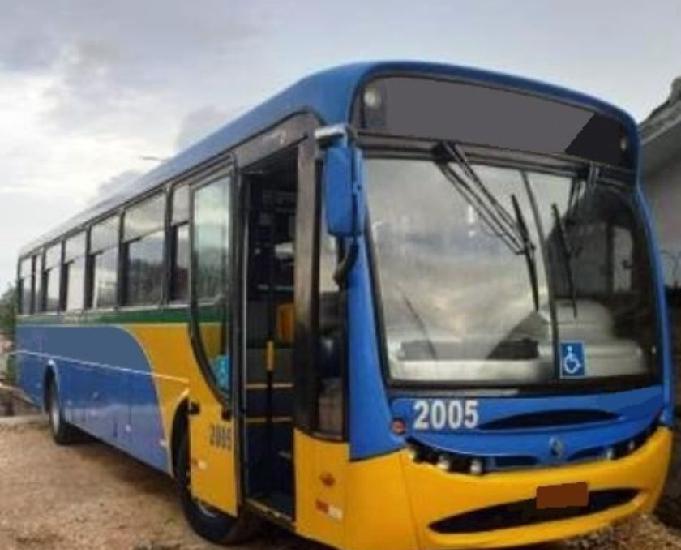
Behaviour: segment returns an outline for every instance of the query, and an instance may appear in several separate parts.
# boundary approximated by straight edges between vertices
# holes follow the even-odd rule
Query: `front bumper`
[[[672,435],[668,428],[660,427],[638,450],[621,459],[513,472],[495,473],[479,476],[443,472],[433,465],[414,463],[406,451],[352,464],[348,473],[346,548],[361,550],[442,550],[509,547],[567,538],[587,533],[606,526],[615,521],[640,512],[649,512],[654,508],[664,484],[671,451]],[[591,492],[631,490],[634,497],[596,512],[522,525],[463,533],[438,532],[431,526],[436,522],[486,508],[534,500],[539,486],[586,482]]]
[[[671,432],[665,428],[659,428],[641,448],[627,457],[618,460],[507,473],[491,474],[479,477],[444,473],[431,466],[415,464],[405,455],[401,457],[416,527],[419,546],[422,550],[465,548],[498,548],[566,538],[595,530],[634,513],[653,510],[665,481],[671,448]],[[586,481],[590,491],[632,489],[636,491],[635,496],[624,503],[593,513],[587,513],[569,518],[465,534],[437,533],[432,527],[433,522],[472,511],[504,504],[535,499],[538,486],[566,484]]]

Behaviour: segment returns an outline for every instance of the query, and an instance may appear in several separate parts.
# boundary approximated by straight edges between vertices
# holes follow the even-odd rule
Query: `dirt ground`
[[[11,425],[0,419],[0,550],[95,549],[148,550],[193,550],[217,548],[194,535],[185,524],[172,481],[164,476],[109,447],[95,442],[60,448],[53,444],[45,422]],[[615,528],[585,538],[538,547],[544,550],[600,549],[613,550],[634,549],[638,550],[681,549],[681,533],[673,531],[651,518],[637,518]],[[258,540],[238,550],[312,550],[320,547],[271,528]]]

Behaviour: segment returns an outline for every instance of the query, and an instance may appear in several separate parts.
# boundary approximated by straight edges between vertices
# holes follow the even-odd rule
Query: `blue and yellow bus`
[[[178,479],[185,514],[195,530],[209,540],[232,543],[250,536],[263,518],[333,547],[357,550],[445,549],[512,546],[578,535],[654,506],[664,483],[670,452],[673,399],[670,348],[658,256],[640,184],[639,144],[635,122],[621,110],[591,97],[530,80],[461,67],[415,62],[351,64],[309,76],[21,250],[18,266],[20,305],[17,348],[20,384],[33,401],[47,410],[56,443],[69,443],[83,431]]]

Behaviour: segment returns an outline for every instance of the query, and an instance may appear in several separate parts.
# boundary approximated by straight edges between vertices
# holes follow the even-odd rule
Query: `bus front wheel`
[[[191,469],[189,465],[189,450],[187,434],[184,434],[179,445],[177,460],[177,478],[183,510],[188,522],[196,533],[209,541],[222,544],[235,544],[243,542],[254,537],[257,533],[261,524],[259,519],[246,511],[242,511],[237,518],[224,513],[194,497],[191,491]]]

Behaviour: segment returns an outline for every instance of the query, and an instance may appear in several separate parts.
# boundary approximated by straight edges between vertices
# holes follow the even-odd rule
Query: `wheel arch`
[[[173,417],[173,421],[171,431],[171,443],[170,447],[171,455],[173,477],[177,477],[177,464],[178,452],[181,441],[184,434],[188,433],[188,416],[187,412],[188,408],[188,397],[184,396],[178,404]]]
[[[55,365],[51,362],[47,362],[45,370],[43,377],[42,398],[42,409],[45,410],[47,409],[49,397],[49,391],[52,384],[55,384],[59,389],[59,385]]]

